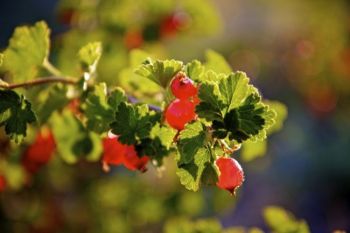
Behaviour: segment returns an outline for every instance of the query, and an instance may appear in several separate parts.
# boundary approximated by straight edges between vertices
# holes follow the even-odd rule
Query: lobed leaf
[[[184,64],[180,61],[174,60],[156,60],[154,61],[150,58],[145,61],[143,65],[139,66],[135,71],[135,73],[151,80],[164,88],[166,88],[175,74],[179,72],[182,68]]]
[[[195,81],[202,81],[201,77],[202,77],[203,74],[205,69],[203,65],[197,60],[193,60],[185,65],[184,70],[188,77]]]
[[[8,48],[4,52],[4,68],[11,74],[14,81],[24,81],[32,79],[37,73],[38,68],[43,65],[46,59],[48,58],[50,43],[49,37],[50,31],[46,23],[41,21],[32,26],[25,26],[17,27],[15,31],[10,40]]]
[[[180,183],[185,186],[188,190],[196,191],[199,189],[203,173],[206,167],[206,166],[210,161],[210,153],[207,148],[202,146],[203,147],[199,148],[194,156],[194,158],[191,163],[184,164],[179,166],[176,172],[176,173],[180,179]]]
[[[46,97],[39,105],[36,111],[36,114],[38,118],[39,123],[42,124],[46,123],[54,111],[60,110],[69,103],[69,99],[67,97],[67,87],[65,86],[60,85],[56,85],[52,87],[51,86]]]
[[[136,143],[139,139],[147,138],[150,134],[151,130],[156,123],[160,118],[160,114],[153,111],[149,111],[148,106],[144,104],[145,105],[133,105],[121,102],[115,115],[115,119],[110,125],[114,134],[119,135],[119,139],[122,143],[131,145]]]
[[[182,130],[179,137],[178,146],[178,151],[179,155],[178,162],[179,165],[183,164],[187,164],[191,162],[194,158],[199,149],[203,147],[205,145],[206,133],[203,124],[198,121],[195,122],[191,124],[187,124],[184,130]]]
[[[80,61],[84,69],[87,69],[90,73],[95,72],[96,68],[102,54],[102,46],[101,42],[91,42],[86,45],[79,50],[78,55]]]
[[[225,106],[222,100],[221,100],[219,88],[216,82],[206,82],[202,83],[199,89],[199,93],[198,96],[201,101],[199,105],[196,106],[196,113],[197,113],[199,117],[203,118],[209,121],[217,120],[221,120],[223,118],[223,114],[222,111],[225,107]]]
[[[20,142],[26,135],[27,125],[36,121],[36,117],[34,113],[31,108],[31,104],[23,96],[19,96],[16,92],[9,90],[0,90],[0,126],[5,126],[5,130],[6,134],[10,136],[10,138],[15,140],[16,142]]]
[[[114,89],[108,97],[107,94],[107,87],[105,83],[100,83],[94,87],[93,91],[89,93],[82,107],[84,111],[85,115],[87,119],[87,128],[97,133],[101,133],[105,132],[109,130],[110,124],[114,119],[115,113],[120,103],[126,101],[127,99],[124,92],[120,88]]]
[[[57,150],[62,159],[66,162],[70,164],[76,163],[80,158],[84,157],[90,161],[94,161],[98,160],[101,154],[102,150],[102,145],[100,137],[94,133],[86,130],[82,124],[69,110],[65,110],[60,116],[57,112],[53,115],[51,124],[52,128],[56,141]]]

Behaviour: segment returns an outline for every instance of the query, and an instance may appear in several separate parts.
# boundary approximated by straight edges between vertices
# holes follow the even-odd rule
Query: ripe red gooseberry
[[[215,163],[219,170],[219,175],[218,180],[216,184],[219,188],[224,189],[228,191],[232,194],[234,194],[235,190],[240,186],[241,186],[244,180],[244,174],[242,168],[238,162],[234,159],[230,158],[221,157],[217,159]]]
[[[179,72],[173,79],[171,83],[171,90],[174,96],[179,99],[189,99],[189,98],[197,95],[198,90],[193,81],[182,72]]]
[[[188,100],[175,99],[175,100],[171,102],[165,111],[165,118],[169,125],[174,128],[178,130],[180,130],[184,129],[185,124],[195,119],[196,117],[195,111],[195,107],[194,103]]]

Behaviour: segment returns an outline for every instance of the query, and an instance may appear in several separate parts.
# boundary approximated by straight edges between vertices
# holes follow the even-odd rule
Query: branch
[[[19,83],[10,84],[4,83],[0,83],[0,88],[8,89],[25,88],[26,88],[38,85],[53,83],[62,83],[66,84],[73,85],[77,83],[77,80],[73,79],[69,79],[64,77],[52,76],[47,76],[49,77],[38,78],[30,81]]]

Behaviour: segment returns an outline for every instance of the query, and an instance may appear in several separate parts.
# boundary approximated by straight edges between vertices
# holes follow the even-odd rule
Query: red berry
[[[179,99],[189,99],[189,98],[194,96],[197,95],[197,89],[193,81],[184,74],[185,73],[180,72],[174,77],[171,83],[171,90],[174,96]]]
[[[149,158],[148,156],[144,156],[140,157],[138,156],[134,146],[127,146],[126,149],[125,155],[124,166],[130,170],[138,170],[142,172],[144,172],[147,170],[146,166],[147,162],[148,164]]]
[[[188,27],[189,19],[188,15],[182,12],[178,12],[167,16],[162,20],[160,28],[160,33],[162,38],[171,37],[176,35],[179,30],[186,28],[187,25]]]
[[[130,170],[139,170],[142,172],[146,172],[146,165],[149,160],[149,156],[138,157],[137,153],[133,145],[127,145],[123,144],[118,140],[118,136],[109,133],[108,138],[103,139],[103,144],[104,150],[102,160],[103,168],[106,172],[109,171],[109,165],[119,165],[123,164],[124,166]]]
[[[196,96],[193,96],[191,101],[193,102],[196,107],[200,102],[200,98],[199,100],[198,95],[194,95]]]
[[[26,170],[31,173],[34,173],[44,165],[49,162],[53,155],[56,147],[56,145],[54,137],[51,131],[47,130],[42,130],[44,131],[39,132],[35,139],[35,140],[32,145],[29,146],[24,153],[23,157],[22,158],[22,162]]]
[[[2,175],[0,175],[0,192],[3,192],[6,188],[7,184],[6,186],[7,183],[5,177]]]
[[[129,49],[133,49],[138,48],[142,46],[144,42],[143,37],[141,32],[136,30],[131,30],[127,32],[124,37],[124,42],[125,46]]]
[[[242,184],[244,180],[244,174],[242,168],[238,162],[235,159],[231,158],[220,157],[220,158],[216,160],[216,164],[219,169],[220,173],[218,178],[218,182],[216,184],[219,188],[228,190],[232,195],[234,193],[236,188],[242,185]]]
[[[119,142],[117,137],[111,137],[103,139],[103,147],[104,149],[102,158],[103,162],[104,163],[114,165],[118,165],[123,164],[124,160],[124,156],[126,148],[125,145],[124,145]]]
[[[165,117],[170,126],[178,130],[180,130],[184,129],[185,124],[195,119],[196,118],[195,109],[195,104],[188,100],[184,100],[176,99],[170,103],[165,112]]]

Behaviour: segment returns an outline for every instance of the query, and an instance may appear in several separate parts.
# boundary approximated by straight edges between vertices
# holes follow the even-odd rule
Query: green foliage
[[[93,91],[89,93],[82,107],[83,107],[84,112],[87,119],[86,125],[88,129],[96,132],[100,134],[109,130],[109,126],[114,120],[115,112],[121,102],[126,102],[126,97],[124,92],[122,89],[118,88],[112,91],[108,97],[107,94],[107,87],[105,83],[100,83],[94,87]]]
[[[38,74],[38,69],[43,65],[47,58],[49,53],[49,49],[50,45],[49,38],[50,31],[45,22],[41,21],[30,27],[27,26],[17,27],[13,35],[10,40],[8,48],[4,52],[4,69],[8,71],[12,75],[13,81],[25,81],[33,78]]]
[[[253,160],[264,155],[266,153],[267,147],[267,142],[266,140],[260,141],[256,141],[256,142],[249,140],[248,140],[243,143],[241,154],[241,157],[243,161],[248,162]]]
[[[183,63],[181,61],[171,60],[166,60],[162,61],[158,60],[153,61],[153,60],[149,58],[144,63],[144,64],[137,68],[135,72],[136,73],[151,80],[164,88],[166,88],[169,84],[174,75],[182,69],[182,67]]]
[[[93,43],[89,43],[83,47],[79,50],[78,55],[79,59],[84,70],[85,70],[90,74],[92,74],[96,72],[97,66],[98,63],[102,54],[102,46],[101,42],[91,42]]]
[[[144,139],[148,137],[152,128],[160,118],[159,114],[153,111],[150,111],[147,105],[133,105],[122,102],[118,107],[118,109],[115,115],[115,120],[111,124],[112,132],[117,135],[120,135],[119,140],[123,143],[131,145],[137,143],[140,139]]]
[[[1,67],[3,63],[3,59],[4,55],[3,53],[0,53],[0,67]]]
[[[80,158],[85,158],[89,161],[94,161],[98,160],[101,154],[102,150],[102,146],[100,137],[94,133],[87,130],[82,124],[69,110],[64,110],[61,115],[57,113],[54,114],[51,119],[51,125],[53,133],[57,142],[57,149],[62,159],[66,162],[70,164],[76,163]]]
[[[207,163],[211,162],[210,161],[211,156],[210,149],[205,147],[202,147],[198,149],[194,155],[194,159],[190,162],[185,164],[179,164],[179,166],[176,172],[176,173],[180,179],[180,183],[185,186],[188,190],[196,191],[199,189],[203,173],[206,167]]]
[[[179,155],[178,164],[187,164],[191,162],[195,157],[196,154],[200,148],[202,148],[205,143],[206,136],[205,127],[202,123],[198,122],[196,122],[192,124],[188,124],[183,131],[181,131],[178,143],[178,147]]]
[[[306,222],[302,220],[297,220],[292,214],[281,208],[276,206],[270,206],[265,208],[264,213],[264,218],[267,223],[271,229],[273,233],[309,233],[310,231],[308,226]]]
[[[275,120],[275,124],[274,124],[268,129],[267,134],[269,135],[278,131],[283,127],[283,124],[287,117],[288,113],[287,108],[285,105],[280,102],[276,101],[264,100],[264,103],[277,113],[277,116]]]
[[[141,97],[145,98],[145,94],[149,94],[153,95],[158,93],[161,91],[161,87],[156,83],[144,76],[138,75],[134,72],[150,55],[144,51],[137,49],[135,49],[129,52],[129,66],[123,69],[119,74],[120,83],[123,88],[127,91],[132,92],[135,97]]]
[[[9,46],[5,51],[5,70],[11,73],[15,80],[27,81],[36,77],[38,68],[43,67],[52,75],[63,76],[63,83],[47,89],[38,87],[37,92],[24,92],[35,106],[32,112],[30,103],[21,95],[9,90],[0,91],[0,123],[11,137],[18,141],[26,135],[27,124],[35,122],[37,113],[39,124],[50,124],[57,146],[57,152],[66,163],[73,164],[82,159],[93,161],[99,160],[103,150],[101,140],[111,129],[121,143],[135,146],[138,156],[148,155],[155,166],[161,167],[164,158],[174,152],[177,165],[176,173],[181,182],[187,189],[197,191],[202,184],[215,184],[219,176],[214,163],[218,156],[229,156],[233,149],[227,147],[245,142],[245,152],[255,141],[263,141],[259,147],[255,146],[245,157],[252,158],[261,154],[265,147],[264,140],[267,134],[279,129],[286,115],[284,106],[275,102],[263,102],[258,90],[250,84],[247,75],[242,72],[232,72],[230,67],[222,56],[211,50],[207,51],[205,64],[195,59],[187,64],[176,60],[155,60],[150,58],[148,53],[141,50],[131,50],[129,58],[129,66],[119,72],[124,81],[120,80],[121,87],[98,81],[103,77],[99,69],[105,65],[103,59],[111,55],[115,48],[107,46],[102,57],[102,42],[97,42],[75,41],[81,32],[71,31],[73,46],[78,47],[76,59],[70,59],[71,65],[80,63],[83,73],[77,72],[78,77],[64,77],[63,72],[54,67],[47,59],[49,46],[49,30],[44,22],[40,22],[32,27],[21,27],[16,30]],[[174,97],[169,90],[170,81],[180,70],[196,82],[199,90],[198,97],[200,102],[196,107],[196,119],[186,125],[184,130],[177,132],[168,125],[163,113],[166,106]],[[104,41],[105,33],[96,32],[89,34],[95,41]],[[19,74],[19,65],[22,60],[28,75]],[[277,119],[279,124],[270,130],[276,119],[276,111],[280,114]],[[8,88],[8,83],[2,83],[3,88]],[[67,87],[65,83],[78,84]],[[113,65],[117,62],[110,60]],[[86,44],[81,48],[81,43]],[[69,101],[73,102],[68,106]]]
[[[212,70],[219,73],[229,73],[232,71],[230,65],[228,64],[223,56],[212,50],[207,50],[205,54],[206,60],[205,66],[207,70]]]
[[[0,90],[0,126],[5,126],[5,132],[9,135],[11,139],[13,139],[17,142],[21,142],[26,135],[27,125],[36,121],[35,115],[31,108],[31,104],[21,95],[20,97],[16,92],[9,90]]]
[[[49,88],[48,93],[46,96],[35,110],[36,114],[38,118],[38,122],[41,124],[45,124],[49,119],[53,112],[63,109],[69,102],[69,100],[67,97],[67,87],[60,85],[56,85],[54,86]]]
[[[267,140],[261,141],[257,141],[247,140],[247,141],[243,143],[241,154],[242,159],[247,162],[251,161],[258,157],[260,157],[266,154],[267,146]],[[271,101],[263,100],[264,104],[268,105],[270,109],[274,110],[277,114],[276,118],[275,119],[275,123],[271,125],[271,127],[267,129],[266,133],[269,135],[278,131],[282,128],[284,122],[287,116],[287,110],[285,106],[281,103],[277,101]]]
[[[234,233],[264,233],[261,229],[255,227],[247,228],[238,226],[226,228],[224,229],[218,220],[214,219],[201,219],[192,221],[188,219],[184,218],[175,218],[167,221],[164,227],[164,232],[167,233]],[[296,220],[293,215],[288,212],[280,207],[274,206],[269,206],[264,209],[264,217],[265,221],[268,225],[273,233],[308,233],[310,232],[309,228],[307,224],[304,220]]]
[[[262,140],[266,138],[266,130],[274,123],[274,119],[276,116],[275,112],[261,102],[261,98],[256,89],[252,86],[248,84],[249,81],[245,73],[237,72],[226,76],[222,76],[218,80],[218,82],[210,81],[202,83],[199,93],[199,97],[201,101],[196,110],[199,116],[213,122],[214,135],[219,138],[224,138],[228,137],[231,140],[235,140],[240,143],[250,138],[255,139]]]
[[[201,62],[197,60],[194,60],[186,64],[184,68],[185,72],[188,76],[190,78],[195,81],[201,81],[200,78],[202,75],[205,69]]]
[[[164,228],[164,233],[221,233],[222,231],[222,227],[220,223],[215,219],[203,219],[191,222],[190,220],[182,218],[183,219],[179,218],[180,219],[175,219],[169,220],[166,224]]]

